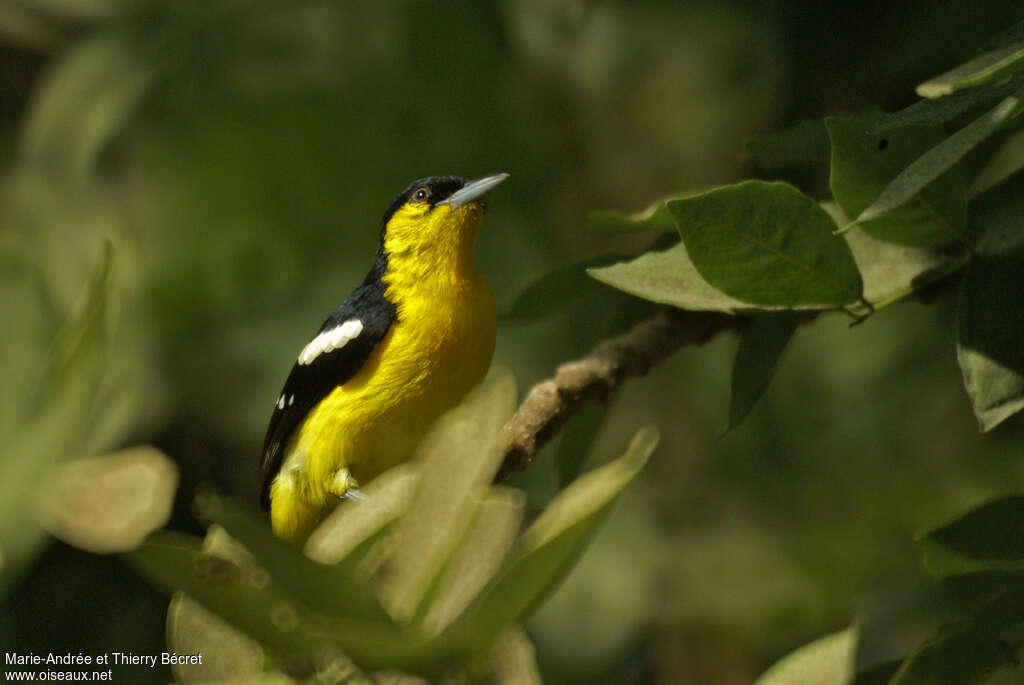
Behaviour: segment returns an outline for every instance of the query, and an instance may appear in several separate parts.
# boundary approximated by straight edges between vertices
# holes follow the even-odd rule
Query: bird
[[[360,496],[359,484],[408,459],[433,422],[483,380],[490,365],[497,335],[494,296],[472,257],[489,192],[509,177],[505,172],[468,180],[453,176],[431,176],[410,183],[388,206],[381,221],[376,257],[366,278],[323,323],[318,331],[299,352],[272,411],[262,450],[259,490],[261,507],[270,511],[271,526],[276,536],[302,542],[340,501]]]

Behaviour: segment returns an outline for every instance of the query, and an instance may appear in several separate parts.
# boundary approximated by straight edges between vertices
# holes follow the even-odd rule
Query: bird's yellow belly
[[[357,374],[326,397],[311,411],[289,441],[282,469],[272,488],[272,519],[275,530],[290,537],[302,536],[317,522],[338,502],[329,485],[339,469],[346,468],[362,484],[389,468],[408,459],[432,423],[483,379],[491,361],[495,340],[494,302],[486,288],[445,307],[433,301],[407,302],[400,306],[398,319]]]

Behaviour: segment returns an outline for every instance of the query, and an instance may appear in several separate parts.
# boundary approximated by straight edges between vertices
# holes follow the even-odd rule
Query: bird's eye
[[[413,195],[413,199],[417,201],[424,201],[429,197],[429,192],[427,188],[421,187],[416,190]]]

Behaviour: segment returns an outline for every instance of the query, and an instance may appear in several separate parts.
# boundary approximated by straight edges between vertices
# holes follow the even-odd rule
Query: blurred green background
[[[644,240],[587,236],[585,212],[600,208],[640,209],[660,195],[726,183],[755,174],[741,154],[744,140],[796,121],[880,104],[891,110],[911,103],[915,84],[968,58],[993,34],[1022,18],[1013,2],[606,2],[519,0],[500,2],[268,2],[264,0],[4,0],[0,6],[0,261],[1,366],[0,423],[8,436],[24,430],[45,379],[45,358],[63,319],[72,311],[107,240],[116,250],[106,371],[80,455],[151,442],[178,461],[182,479],[170,527],[199,531],[188,509],[197,484],[205,484],[255,505],[257,460],[266,420],[295,353],[368,269],[384,207],[409,180],[432,174],[512,173],[491,201],[476,254],[501,309],[546,271],[596,254],[640,250]],[[867,624],[862,655],[868,662],[898,657],[934,628],[933,594],[918,569],[912,537],[967,507],[1024,485],[1024,422],[1018,418],[982,438],[956,367],[949,295],[930,303],[895,305],[852,330],[844,317],[826,317],[799,331],[767,395],[743,425],[724,436],[733,338],[685,351],[616,397],[591,453],[591,465],[620,452],[637,426],[650,421],[662,428],[663,443],[568,581],[527,626],[548,683],[746,683],[793,647],[860,618]],[[2,651],[159,653],[163,648],[165,599],[119,562],[50,542],[0,604]],[[513,370],[523,390],[599,340],[620,297],[568,303],[561,315],[500,328],[495,362]],[[554,442],[517,484],[540,507],[555,491]],[[169,671],[115,668],[115,682],[167,682]],[[803,172],[792,179],[823,193],[824,178]]]

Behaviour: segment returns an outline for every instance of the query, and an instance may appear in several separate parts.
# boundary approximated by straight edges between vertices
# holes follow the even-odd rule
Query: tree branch
[[[540,448],[587,402],[601,403],[628,378],[646,375],[652,368],[666,359],[681,347],[702,345],[720,332],[740,329],[746,324],[743,318],[715,313],[687,311],[671,308],[644,320],[627,333],[603,341],[589,355],[559,365],[554,376],[534,385],[504,429],[505,458],[495,481],[502,481],[513,472],[525,470],[532,462]]]

